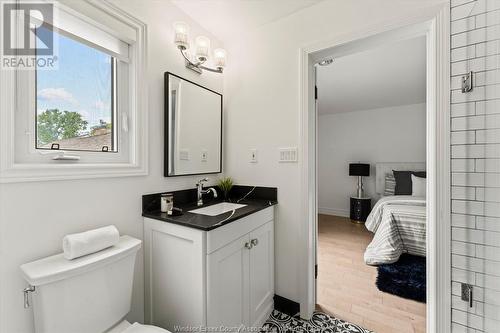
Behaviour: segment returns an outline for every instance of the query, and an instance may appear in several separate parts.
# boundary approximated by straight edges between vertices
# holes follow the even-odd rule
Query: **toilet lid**
[[[170,332],[162,328],[154,326],[148,325],[143,325],[136,322],[123,331],[122,333],[170,333]]]

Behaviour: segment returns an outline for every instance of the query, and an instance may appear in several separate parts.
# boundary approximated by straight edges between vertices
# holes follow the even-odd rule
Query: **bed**
[[[366,228],[374,234],[374,238],[365,251],[364,258],[366,264],[371,265],[387,264],[397,262],[402,253],[408,253],[414,255],[426,257],[426,198],[408,195],[396,195],[384,196],[385,184],[385,175],[393,170],[407,170],[416,171],[425,170],[425,163],[376,163],[376,191],[381,197],[373,208],[365,224]]]

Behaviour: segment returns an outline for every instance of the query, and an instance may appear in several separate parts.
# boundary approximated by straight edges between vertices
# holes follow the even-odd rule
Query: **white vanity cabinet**
[[[243,326],[261,327],[273,309],[274,283],[274,207],[269,207],[210,231],[201,230],[148,218],[144,218],[145,258],[145,298],[146,322],[174,331],[182,327],[237,327]]]

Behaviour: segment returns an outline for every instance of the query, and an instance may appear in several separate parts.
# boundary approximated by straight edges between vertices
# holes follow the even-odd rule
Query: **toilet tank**
[[[118,244],[104,250],[72,260],[67,260],[60,254],[35,261],[21,266],[23,276],[30,285],[35,287],[35,291],[31,293],[36,333],[101,333],[106,331],[123,319],[130,310],[135,261],[136,255],[141,246],[140,240],[127,236],[122,236]]]

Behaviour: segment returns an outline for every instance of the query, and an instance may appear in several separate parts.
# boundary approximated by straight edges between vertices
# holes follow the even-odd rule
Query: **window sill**
[[[146,165],[141,166],[133,164],[92,164],[80,165],[67,163],[65,164],[15,164],[11,167],[0,170],[0,183],[11,183],[66,180],[84,179],[107,178],[143,176],[148,176],[148,170]]]

